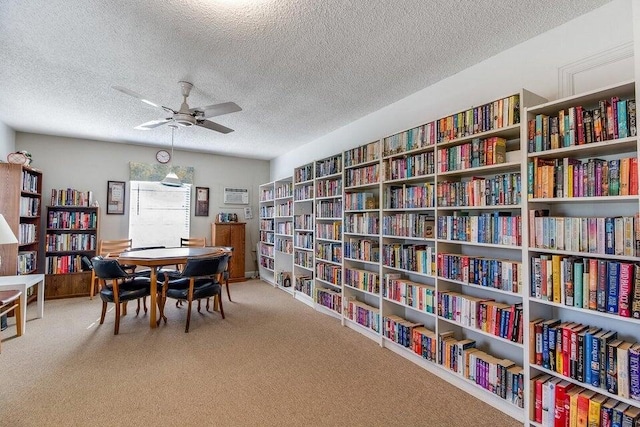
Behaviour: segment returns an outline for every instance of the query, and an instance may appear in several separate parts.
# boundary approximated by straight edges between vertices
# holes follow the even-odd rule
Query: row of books
[[[45,274],[64,274],[83,271],[82,257],[79,255],[66,255],[62,256],[47,256],[45,259]]]
[[[295,290],[303,293],[308,296],[312,296],[313,288],[313,281],[312,277],[308,276],[296,276]]]
[[[342,178],[335,179],[325,180],[316,182],[316,197],[342,197]]]
[[[360,210],[371,209],[375,206],[376,202],[376,198],[373,193],[369,192],[354,192],[350,193],[345,193],[344,198],[344,206],[346,210]]]
[[[562,110],[555,115],[537,114],[535,118],[528,121],[528,149],[530,153],[598,142],[618,139],[637,135],[636,118],[636,103],[634,99],[626,100],[620,100],[617,96],[612,98],[599,101],[597,106],[591,110],[579,105]]]
[[[559,319],[538,319],[530,321],[530,336],[531,346],[530,363],[540,366],[582,383],[605,390],[611,394],[640,401],[640,344],[619,339],[616,331],[574,322],[563,322]]]
[[[416,238],[429,238],[431,239],[435,237],[434,228],[435,221],[433,216],[429,214],[411,213],[396,213],[398,214],[384,215],[382,220],[383,234],[387,236],[409,237]]]
[[[380,143],[379,141],[375,141],[368,144],[354,148],[344,152],[344,166],[349,167],[357,165],[366,162],[373,161],[379,158]]]
[[[316,222],[316,237],[319,239],[342,240],[342,225],[341,221],[334,221],[330,223],[326,223]]]
[[[273,188],[264,189],[264,188],[260,190],[260,202],[271,201],[274,199],[274,192]]]
[[[384,244],[382,248],[382,262],[384,266],[414,272],[431,276],[435,274],[435,265],[434,258],[435,248],[425,245],[393,243],[391,244]]]
[[[343,210],[342,205],[342,198],[334,200],[321,200],[316,203],[316,214],[318,218],[338,218],[342,217]]]
[[[60,211],[50,210],[48,213],[48,218],[47,227],[50,229],[75,229],[80,230],[95,229],[97,226],[98,217],[96,212],[64,211]]]
[[[346,170],[344,174],[345,187],[350,187],[378,183],[380,175],[380,165],[376,163],[372,165],[351,169]]]
[[[81,191],[69,188],[67,189],[51,189],[51,206],[91,206],[93,203],[93,191]]]
[[[339,263],[342,261],[342,243],[316,243],[316,249],[315,256],[320,260],[324,260]]]
[[[342,283],[342,268],[336,265],[319,262],[315,266],[316,277],[320,279],[331,283],[338,286]]]
[[[294,200],[298,201],[301,200],[305,200],[313,198],[313,185],[309,184],[311,185],[297,186],[294,189]]]
[[[548,216],[548,210],[531,211],[529,221],[530,245],[534,248],[580,252],[595,254],[604,254],[624,256],[637,256],[636,241],[637,231],[640,227],[640,216],[608,217],[578,217]]]
[[[379,232],[379,221],[378,214],[365,212],[366,213],[349,214],[345,215],[343,226],[345,233],[351,233],[373,235],[377,235]]]
[[[292,235],[294,230],[293,223],[292,221],[285,221],[283,222],[278,222],[275,227],[278,234],[281,234]]]
[[[382,293],[383,297],[413,308],[420,311],[435,314],[435,298],[436,292],[434,286],[412,281],[403,277],[398,274],[385,274],[383,284]]]
[[[38,241],[38,228],[35,224],[21,223],[20,222],[18,230],[18,241],[20,245],[23,245]]]
[[[404,347],[409,348],[412,346],[413,330],[415,327],[422,326],[422,324],[409,321],[401,317],[394,315],[383,316],[382,329],[382,335],[394,342]]]
[[[260,251],[261,255],[266,256],[273,258],[274,256],[274,247],[271,245],[260,245]]]
[[[294,182],[297,183],[303,182],[314,179],[313,168],[313,164],[307,164],[294,170]]]
[[[541,255],[531,259],[531,296],[542,300],[551,301],[564,305],[598,311],[625,317],[640,318],[640,266],[632,263],[592,258],[568,257],[557,255]]]
[[[260,241],[262,242],[269,243],[273,244],[275,241],[275,237],[273,232],[265,231],[260,231]]]
[[[39,216],[40,199],[33,197],[22,196],[20,197],[19,212],[20,217],[34,217]]]
[[[294,251],[294,263],[295,265],[299,265],[308,268],[313,268],[313,255],[311,252],[305,251]]]
[[[274,229],[274,220],[272,219],[261,219],[259,223],[259,226],[260,230],[269,231],[273,231]]]
[[[293,202],[290,200],[283,203],[277,203],[275,206],[275,216],[291,216],[293,213]]]
[[[378,274],[370,271],[346,267],[344,270],[344,283],[348,286],[375,294],[379,294],[380,290],[380,278]]]
[[[261,257],[260,260],[260,265],[265,268],[272,271],[274,270],[274,260],[273,258]]]
[[[435,154],[432,152],[421,153],[399,158],[390,158],[383,163],[383,175],[385,180],[392,180],[412,178],[434,174],[435,170]]]
[[[39,183],[39,176],[31,173],[26,170],[22,170],[22,180],[21,178],[22,185],[21,189],[25,192],[35,193],[39,193],[38,181]]]
[[[278,239],[274,244],[275,250],[288,254],[292,254],[293,252],[293,243],[291,240],[285,239]]]
[[[474,256],[455,254],[439,253],[437,257],[437,270],[440,277],[465,283],[502,290],[515,293],[519,293],[522,288],[522,263],[517,261],[502,259],[496,259]]]
[[[459,206],[485,206],[516,205],[520,203],[521,199],[521,174],[519,173],[511,173],[499,174],[492,178],[475,177],[466,181],[438,182],[437,187],[437,199],[438,207]]]
[[[342,311],[342,294],[333,290],[320,287],[315,287],[315,302],[340,314]]]
[[[583,161],[571,158],[555,159],[543,159],[537,158],[528,163],[528,198],[596,197],[638,195],[638,163],[636,157],[611,160],[592,158]]]
[[[442,118],[436,121],[437,127],[436,131],[437,135],[437,143],[445,143],[449,141],[479,133],[488,131],[498,129],[520,123],[520,102],[519,95],[513,95],[465,111]]]
[[[380,258],[380,251],[377,242],[368,239],[350,238],[344,242],[345,257],[348,258],[371,262],[379,262]]]
[[[273,206],[261,206],[259,210],[259,217],[262,218],[269,218],[274,217],[275,211],[275,207]]]
[[[463,326],[477,329],[513,342],[522,343],[523,339],[522,317],[523,313],[522,304],[511,305],[506,303],[500,303],[490,299],[471,296],[451,291],[438,291],[437,296],[437,314],[444,318],[455,322]]]
[[[530,419],[544,426],[562,426],[566,425],[580,427],[599,426],[620,427],[634,427],[638,425],[640,418],[640,408],[636,407],[574,384],[566,380],[554,377],[548,374],[540,374],[530,380],[530,394],[531,398],[530,413]]]
[[[313,234],[308,232],[304,232],[296,231],[294,238],[294,246],[298,248],[313,249],[313,243],[314,241]]]
[[[438,172],[445,172],[461,170],[505,163],[507,155],[506,152],[506,139],[498,137],[491,137],[484,139],[475,138],[470,142],[459,145],[438,150]]]
[[[28,274],[37,270],[37,251],[19,251],[17,258],[17,273],[20,275],[24,274]]]
[[[431,208],[435,206],[435,200],[434,195],[436,186],[432,183],[422,183],[424,184],[413,185],[391,186],[386,187],[383,194],[384,206],[387,209],[401,209],[424,208]]]
[[[363,302],[358,300],[354,297],[350,297],[346,302],[344,314],[349,319],[364,327],[372,330],[375,332],[380,332],[380,325],[381,321],[380,316],[380,310]]]
[[[54,251],[94,251],[96,248],[96,238],[95,234],[76,233],[54,234],[47,233],[45,240],[45,251],[51,252]]]
[[[316,161],[315,177],[317,178],[338,173],[342,171],[342,155],[336,155],[329,158],[320,161]]]
[[[313,218],[312,214],[304,214],[300,215],[295,215],[294,218],[294,225],[295,229],[300,230],[312,230],[313,228]]]
[[[275,273],[274,277],[276,284],[282,287],[291,287],[291,281],[292,273],[289,271],[279,271]]]
[[[438,239],[476,243],[483,243],[510,246],[519,246],[522,242],[522,238],[521,216],[508,212],[487,213],[478,215],[471,216],[464,212],[457,212],[453,215],[443,216],[437,217],[437,229]]]
[[[383,145],[383,156],[388,156],[434,145],[436,141],[436,126],[435,122],[431,122],[388,137],[384,138]]]

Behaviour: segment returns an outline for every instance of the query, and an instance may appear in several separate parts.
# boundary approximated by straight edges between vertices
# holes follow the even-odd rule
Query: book
[[[567,399],[569,390],[574,387],[574,384],[566,380],[562,380],[556,384],[555,391],[554,418],[554,425],[564,426],[568,420],[568,412],[566,408],[568,407]]]
[[[626,411],[630,406],[631,405],[621,402],[614,406],[614,407],[612,411],[612,424],[611,422],[612,427],[620,427],[622,426],[622,422],[624,411]]]
[[[606,312],[613,314],[618,314],[619,288],[620,262],[608,261],[606,265],[607,266],[606,301]]]
[[[640,408],[633,406],[628,406],[630,407],[623,411],[621,427],[634,427],[638,426],[638,422],[640,419]]]
[[[634,276],[634,265],[630,263],[620,262],[619,271],[618,305],[618,314],[623,317],[631,317],[631,309],[632,287]]]
[[[640,264],[635,264],[634,273],[634,278],[632,286],[631,295],[632,295],[631,302],[631,315],[633,318],[640,319]]]
[[[596,392],[592,390],[586,390],[579,394],[577,398],[577,427],[587,427],[588,423],[590,402],[592,398],[596,395]]]
[[[588,427],[600,427],[600,413],[601,407],[604,402],[607,398],[606,396],[600,394],[596,394],[596,395],[592,397],[589,403],[588,416]]]
[[[605,385],[608,392],[614,394],[614,395],[618,394],[618,363],[617,348],[623,341],[618,339],[607,343],[606,348],[606,362]]]
[[[542,392],[543,384],[551,379],[551,375],[547,374],[541,374],[531,379],[534,383],[534,388],[531,393],[533,402],[531,406],[533,409],[533,417],[530,418],[538,423],[542,423]]]
[[[577,406],[578,398],[579,394],[585,391],[584,387],[576,386],[571,388],[571,389],[567,391],[567,395],[569,406],[564,408],[569,417],[569,426],[577,426],[577,411],[578,413]]]
[[[630,356],[629,351],[633,345],[633,343],[626,341],[621,341],[617,347],[617,362],[616,366],[617,370],[617,394],[623,398],[630,398],[629,387],[629,379],[630,375],[629,368],[629,358]]]
[[[629,348],[628,353],[628,362],[629,396],[633,399],[640,400],[640,343],[635,343]]]
[[[613,398],[609,398],[602,404],[601,408],[601,412],[600,427],[611,427],[612,420],[613,414],[613,409],[619,402]]]

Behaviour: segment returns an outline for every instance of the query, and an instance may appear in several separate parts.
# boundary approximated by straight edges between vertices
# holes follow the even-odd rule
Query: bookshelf
[[[314,270],[314,216],[313,212],[314,202],[314,180],[315,172],[313,162],[295,168],[293,177],[294,205],[293,209],[294,223],[293,254],[294,252],[293,271],[294,297],[313,307],[313,300],[314,288],[313,284]]]
[[[3,185],[0,191],[0,211],[18,239],[18,244],[0,246],[0,255],[2,262],[0,266],[0,275],[8,275],[41,273],[43,259],[40,248],[40,228],[42,201],[43,174],[37,169],[17,164],[0,163],[0,169]]]
[[[629,349],[629,343],[640,342],[640,320],[633,317],[634,290],[639,290],[638,213],[638,132],[630,130],[637,120],[637,114],[628,110],[635,102],[635,82],[623,83],[527,108],[523,133],[527,138],[527,153],[523,161],[523,174],[527,173],[527,184],[523,210],[528,238],[523,247],[524,269],[529,285],[524,291],[529,308],[529,341],[525,346],[530,381],[528,417],[532,425],[541,425],[549,416],[536,402],[542,392],[581,388],[609,401],[609,407],[617,402],[640,409],[640,391],[635,380],[635,400],[629,383],[638,373],[631,365],[637,358],[637,351]],[[559,381],[563,388],[554,384]]]
[[[576,131],[582,125],[574,119],[573,133],[560,137],[558,113],[563,110],[568,131],[578,106],[592,112],[604,100],[628,101],[635,98],[635,82],[625,83],[550,102],[524,89],[492,101],[383,138],[342,153],[342,314],[322,309],[323,313],[339,317],[343,324],[530,426],[545,425],[535,421],[536,380],[544,375],[550,391],[557,382],[561,391],[573,395],[580,386],[610,406],[614,403],[640,409],[640,398],[615,393],[558,372],[536,358],[536,341],[542,349],[544,330],[555,331],[565,321],[616,332],[624,364],[624,354],[640,355],[640,324],[640,319],[611,311],[601,287],[596,289],[596,308],[581,308],[574,293],[572,306],[566,290],[577,285],[564,280],[580,261],[595,260],[596,269],[618,272],[618,281],[629,281],[640,302],[640,280],[638,168],[638,136],[618,129],[618,137],[580,143]],[[323,176],[316,171],[315,194],[316,289],[332,287],[322,279],[318,265],[326,262],[322,225],[333,221],[324,217]],[[619,181],[599,190],[593,183],[609,175],[611,164]],[[576,328],[576,343],[585,341],[589,334]],[[627,113],[630,105],[626,102],[628,125],[637,116]],[[548,265],[544,274],[531,267]],[[546,277],[549,286],[535,285]],[[639,372],[640,362],[627,370]],[[588,236],[581,247],[579,236]],[[481,376],[465,367],[473,366]]]
[[[274,182],[274,202],[275,212],[274,217],[275,239],[275,274],[275,285],[279,288],[293,295],[294,291],[293,282],[293,245],[294,225],[293,221],[294,217],[293,192],[293,177],[288,177]]]
[[[274,189],[274,182],[259,185],[259,240],[258,249],[260,278],[275,286],[275,230],[274,219],[275,213],[274,200],[275,196]]]
[[[314,297],[317,309],[335,317],[341,318],[342,308],[342,203],[342,174],[343,170],[342,153],[315,161],[315,270],[317,274],[315,280],[315,290]]]
[[[47,285],[45,289],[45,294],[48,299],[82,296],[88,295],[89,284],[91,279],[91,272],[82,265],[82,257],[85,256],[90,259],[96,255],[99,225],[99,208],[90,206],[90,192],[82,192],[70,190],[52,190],[51,206],[47,206],[46,227],[46,233],[44,242],[45,254],[45,278]]]

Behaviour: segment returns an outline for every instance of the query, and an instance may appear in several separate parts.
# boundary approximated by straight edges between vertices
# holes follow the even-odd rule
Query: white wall
[[[291,176],[296,167],[431,121],[441,117],[515,93],[524,88],[550,100],[558,99],[559,69],[590,57],[598,62],[598,54],[616,50],[628,50],[633,57],[631,45],[633,41],[632,0],[617,0],[512,48],[364,117],[297,149],[272,160],[270,180]],[[614,81],[603,81],[602,76],[598,76],[593,88],[633,77],[633,59],[623,59],[611,65],[615,72],[608,71],[605,77]],[[581,82],[581,90],[586,90],[590,82]]]
[[[0,161],[5,162],[8,154],[12,152],[16,151],[15,146],[15,133],[13,129],[4,124],[5,123],[0,122]]]
[[[45,206],[50,204],[51,189],[73,188],[83,191],[92,190],[100,206],[100,238],[107,239],[127,238],[128,234],[128,212],[124,215],[106,215],[107,180],[129,181],[129,162],[154,163],[157,148],[80,139],[16,132],[16,150],[29,150],[33,157],[32,166],[43,171],[43,202]],[[194,216],[192,207],[191,236],[206,236],[208,244],[211,239],[211,225],[219,212],[236,212],[241,222],[244,217],[244,206],[223,204],[223,187],[248,188],[250,193],[250,205],[253,209],[254,218],[247,221],[246,236],[245,271],[250,272],[256,270],[253,250],[258,239],[258,186],[269,179],[269,163],[265,161],[174,150],[173,161],[175,165],[195,167],[194,186],[210,187],[210,200],[209,217]],[[129,189],[127,185],[127,198]]]

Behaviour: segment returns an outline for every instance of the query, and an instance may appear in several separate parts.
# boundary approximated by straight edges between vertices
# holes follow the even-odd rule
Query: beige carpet
[[[0,425],[25,426],[196,426],[517,426],[521,424],[356,332],[340,325],[338,320],[317,312],[264,282],[254,281],[231,285],[233,303],[224,298],[225,321],[216,313],[199,314],[194,309],[190,333],[184,334],[185,309],[168,302],[168,324],[152,331],[148,326],[148,317],[136,318],[134,310],[122,319],[119,336],[113,336],[114,313],[109,311],[104,325],[98,325],[101,301],[81,298],[45,302],[45,319],[35,319],[35,306],[29,306],[26,334],[14,339],[15,327],[2,332],[3,345],[0,357]]]

